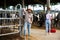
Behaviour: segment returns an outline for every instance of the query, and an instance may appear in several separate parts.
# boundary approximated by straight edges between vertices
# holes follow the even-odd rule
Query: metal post
[[[47,11],[50,11],[50,0],[47,0]]]
[[[46,13],[45,8],[45,4],[43,5],[44,11],[44,13]]]
[[[6,7],[6,0],[4,0],[4,10]]]
[[[50,13],[50,0],[47,0],[47,13]],[[48,33],[49,31],[49,26],[48,28]]]
[[[50,6],[50,0],[47,0],[47,6]]]
[[[22,0],[22,3],[24,9],[24,0]]]

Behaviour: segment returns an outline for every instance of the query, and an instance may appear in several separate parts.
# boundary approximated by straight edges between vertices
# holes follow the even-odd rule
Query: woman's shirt
[[[51,20],[52,16],[52,15],[48,13],[47,15],[46,13],[46,18],[47,20]]]
[[[31,13],[25,12],[25,20],[23,21],[27,22],[32,23],[33,19],[33,14]]]

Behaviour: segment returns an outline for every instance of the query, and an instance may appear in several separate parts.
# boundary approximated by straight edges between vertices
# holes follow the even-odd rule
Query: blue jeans
[[[46,20],[45,24],[46,26],[46,32],[50,31],[48,32],[50,32],[51,28],[51,21],[50,20]]]
[[[28,22],[25,22],[24,25],[24,37],[26,34],[26,30],[28,27],[28,36],[30,36],[31,26],[32,25]]]

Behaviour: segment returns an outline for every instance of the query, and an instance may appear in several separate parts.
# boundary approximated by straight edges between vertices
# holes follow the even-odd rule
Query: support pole
[[[4,10],[6,7],[6,0],[4,0]]]
[[[50,0],[47,0],[47,11],[50,11]]]
[[[22,0],[22,6],[24,9],[24,0]]]
[[[46,12],[45,7],[45,3],[43,6],[44,12],[45,14]]]
[[[34,10],[34,3],[33,5],[33,12]]]

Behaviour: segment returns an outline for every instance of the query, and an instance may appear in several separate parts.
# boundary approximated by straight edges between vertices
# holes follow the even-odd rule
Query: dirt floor
[[[26,40],[60,40],[60,30],[56,30],[58,31],[55,33],[46,34],[45,29],[36,28],[32,28],[31,30],[31,34],[30,38],[26,37]],[[0,36],[0,40],[21,40],[25,40],[25,38],[23,39],[22,36],[21,38],[19,34],[14,34],[14,35],[2,36]]]
[[[34,40],[36,39],[37,40],[60,40],[60,30],[56,30],[58,31],[55,33],[46,34],[45,30],[39,29],[31,29],[34,30],[30,32],[33,34],[31,34],[34,38]]]

